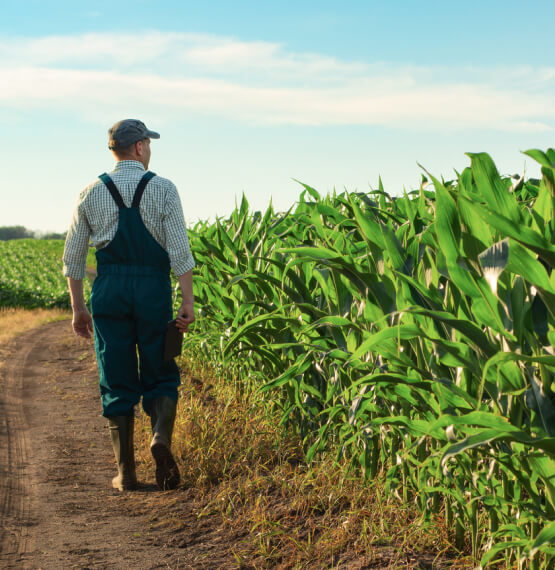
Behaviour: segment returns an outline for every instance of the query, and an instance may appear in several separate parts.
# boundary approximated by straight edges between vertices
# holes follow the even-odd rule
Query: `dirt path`
[[[0,348],[0,491],[1,526],[0,531],[0,567],[49,569],[74,568],[223,568],[233,566],[229,545],[215,521],[212,525],[209,519],[200,524],[193,508],[194,500],[184,491],[162,493],[152,484],[142,484],[138,492],[121,494],[111,489],[110,484],[115,468],[105,419],[101,417],[95,364],[92,343],[78,339],[71,333],[69,321],[49,324],[24,334]],[[189,540],[172,540],[171,524],[157,525],[156,510],[163,509],[165,519],[177,503],[179,510],[179,529]]]

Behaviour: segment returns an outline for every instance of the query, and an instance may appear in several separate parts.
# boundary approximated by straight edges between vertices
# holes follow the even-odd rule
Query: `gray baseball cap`
[[[114,150],[128,147],[139,141],[147,138],[154,139],[160,139],[160,134],[148,129],[143,122],[135,119],[127,119],[116,122],[108,131],[109,137],[109,149]]]

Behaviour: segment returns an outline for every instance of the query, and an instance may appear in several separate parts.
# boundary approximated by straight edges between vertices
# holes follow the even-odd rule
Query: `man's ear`
[[[137,156],[142,157],[143,155],[143,142],[144,141],[140,140],[135,143],[135,151],[137,155]]]

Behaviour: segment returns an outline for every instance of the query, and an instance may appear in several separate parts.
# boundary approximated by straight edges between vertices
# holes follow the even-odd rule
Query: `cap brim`
[[[147,130],[147,137],[153,139],[160,139],[160,134],[156,132],[149,130]]]

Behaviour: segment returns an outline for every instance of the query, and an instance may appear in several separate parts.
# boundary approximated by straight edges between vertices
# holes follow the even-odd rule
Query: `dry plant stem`
[[[203,369],[190,360],[182,363],[182,385],[174,431],[173,450],[182,475],[183,486],[198,495],[198,519],[218,514],[226,529],[245,529],[246,535],[232,550],[239,567],[248,563],[251,567],[308,568],[329,567],[348,557],[371,564],[386,560],[405,568],[413,556],[441,560],[435,567],[441,568],[441,561],[454,554],[442,517],[437,517],[426,525],[414,504],[403,504],[384,492],[384,476],[366,484],[360,477],[346,475],[345,465],[336,465],[330,457],[306,466],[299,440],[285,434],[278,426],[278,418],[269,416],[264,405],[252,394],[241,394],[208,369]],[[147,452],[149,435],[148,418],[141,414],[138,421],[137,442],[139,470],[148,472],[143,477],[152,479],[151,460]],[[469,558],[458,557],[470,564]]]

